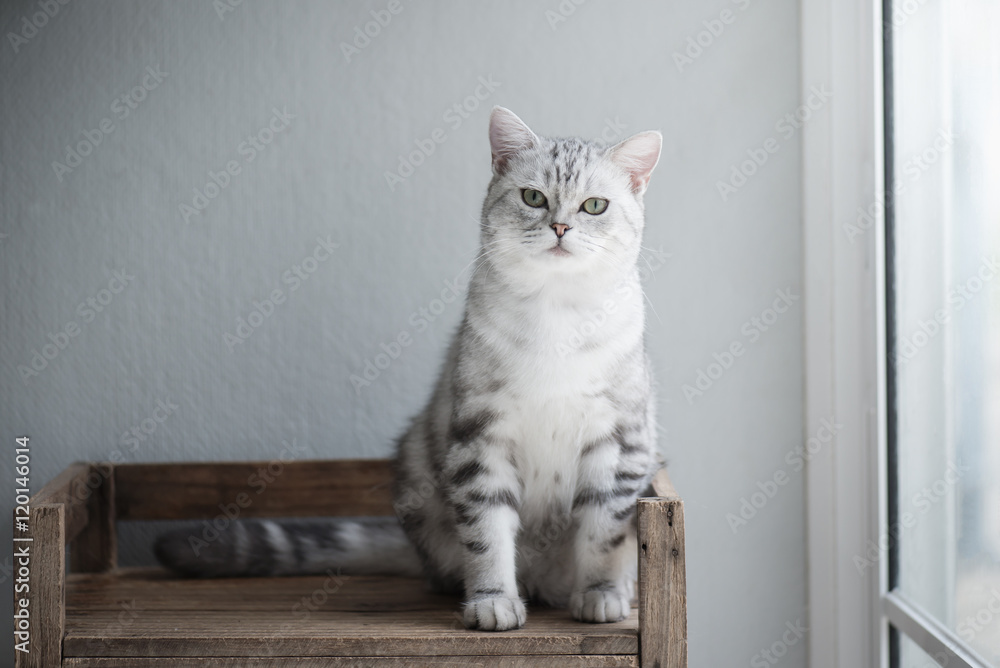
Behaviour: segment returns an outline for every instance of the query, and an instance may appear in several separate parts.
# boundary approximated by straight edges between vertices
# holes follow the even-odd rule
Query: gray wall
[[[666,148],[647,195],[649,341],[660,381],[662,447],[687,506],[691,666],[771,665],[758,655],[805,615],[803,476],[783,459],[802,441],[801,301],[771,321],[776,291],[801,286],[799,132],[780,120],[800,104],[798,6],[794,0],[665,2],[405,2],[365,47],[346,55],[342,46],[390,3],[246,2],[223,14],[205,0],[196,2],[71,2],[34,33],[23,24],[41,10],[36,2],[5,2],[0,10],[3,126],[0,130],[0,259],[2,283],[0,442],[9,450],[16,435],[31,435],[33,489],[75,460],[165,461],[276,458],[287,441],[305,457],[380,457],[425,397],[462,304],[435,302],[475,256],[479,205],[490,174],[486,126],[491,105],[509,106],[540,133],[592,137],[660,128]],[[413,340],[369,385],[356,390],[350,379],[403,331]],[[749,521],[733,530],[726,518],[779,470],[788,476]],[[392,189],[384,175],[439,128],[434,152]],[[284,299],[239,345],[224,338],[276,289]],[[718,189],[750,151],[768,161],[724,200]],[[101,141],[74,167],[65,147],[89,142],[85,133]],[[777,666],[803,666],[805,643],[797,638]],[[217,191],[205,185],[231,161],[241,170]],[[736,342],[745,347],[728,369],[709,366]],[[700,396],[684,395],[701,370],[716,376]],[[202,211],[185,216],[180,205],[193,206],[195,187],[212,196]],[[319,237],[338,244],[331,256],[311,261]],[[28,374],[35,352],[52,357],[35,375]],[[0,477],[12,480],[12,455],[1,456]],[[268,137],[275,109],[292,115]],[[257,150],[243,143],[253,134],[271,142]],[[295,267],[315,270],[295,286]],[[126,557],[142,559],[139,547],[126,545]],[[13,493],[0,497],[9,518]],[[759,330],[752,317],[774,322]],[[690,47],[690,63],[675,58]]]

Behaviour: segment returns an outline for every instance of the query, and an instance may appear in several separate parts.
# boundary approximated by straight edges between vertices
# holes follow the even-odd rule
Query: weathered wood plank
[[[103,668],[159,668],[168,666],[281,667],[460,665],[467,666],[653,666],[677,668],[687,667],[683,505],[664,470],[654,478],[655,498],[639,500],[640,562],[639,610],[619,624],[587,625],[573,621],[565,610],[531,609],[525,629],[499,634],[466,631],[460,622],[457,598],[428,594],[421,580],[332,574],[307,578],[180,580],[154,569],[71,574],[64,591],[62,565],[46,574],[57,573],[59,595],[65,597],[65,620],[55,619],[67,666]],[[67,540],[65,512],[74,512],[77,533],[90,525],[105,524],[113,530],[113,519],[170,519],[215,517],[235,503],[241,517],[392,514],[390,460],[345,460],[320,462],[274,462],[206,464],[130,464],[100,469],[111,484],[92,493],[76,493],[94,475],[89,466],[71,468],[45,489],[47,499],[68,505],[50,507],[61,519],[62,541]],[[107,563],[107,540],[82,564]],[[89,530],[81,534],[81,542],[91,541]],[[56,663],[17,663],[21,665],[60,665]]]
[[[71,541],[85,529],[89,519],[88,508],[89,497],[88,478],[92,472],[88,463],[74,463],[46,485],[31,498],[30,505],[35,506],[54,504],[64,504],[65,537],[67,541]]]
[[[211,518],[229,512],[238,512],[240,517],[349,516],[394,515],[391,497],[392,465],[390,460],[273,461],[269,462],[122,464],[115,467],[115,506],[118,520],[154,520]]]
[[[526,628],[503,633],[474,632],[464,629],[455,609],[393,612],[290,611],[243,612],[207,611],[142,610],[142,601],[134,601],[135,615],[123,622],[118,611],[69,611],[64,646],[65,656],[153,657],[190,656],[266,657],[275,656],[382,656],[586,654],[638,654],[635,612],[628,620],[614,624],[588,625],[573,621],[565,610],[531,610]]]
[[[138,601],[145,611],[174,610],[209,610],[238,612],[249,611],[281,611],[295,615],[300,610],[330,610],[368,612],[381,611],[410,611],[459,609],[461,598],[432,594],[424,579],[371,576],[341,575],[333,571],[326,575],[302,577],[256,578],[180,579],[161,569],[120,569],[112,573],[70,574],[67,579],[66,605],[69,611],[121,610],[123,602]]]
[[[669,476],[666,468],[661,468],[653,478],[652,485],[655,492],[658,497],[667,501],[676,501],[680,503],[681,499],[674,486]]]
[[[61,504],[32,505],[29,511],[30,535],[31,541],[14,541],[14,568],[20,568],[23,558],[27,558],[30,572],[28,578],[29,592],[17,593],[15,587],[15,611],[19,609],[18,598],[27,598],[30,617],[28,621],[29,643],[26,652],[14,651],[17,668],[50,668],[61,665],[62,638],[65,625],[64,585],[65,579],[65,506]]]
[[[71,492],[75,491],[81,485],[86,486],[86,479],[90,472],[90,464],[83,462],[78,462],[71,465],[44,486],[32,497],[31,502],[36,505],[67,503],[72,496]]]
[[[229,659],[217,657],[160,658],[68,658],[63,665],[67,668],[437,668],[442,666],[456,668],[639,668],[638,657],[633,655],[583,655],[569,656],[535,655],[510,657],[490,656],[461,656],[439,657],[415,656],[387,657],[339,657],[317,658],[280,657],[266,658],[241,658]]]
[[[683,502],[653,497],[638,500],[639,544],[639,613],[640,665],[646,668],[687,668],[687,643],[686,588]]]
[[[87,524],[70,544],[70,570],[74,572],[98,572],[111,570],[117,566],[117,535],[114,516],[114,464],[92,464],[88,475],[87,486]]]

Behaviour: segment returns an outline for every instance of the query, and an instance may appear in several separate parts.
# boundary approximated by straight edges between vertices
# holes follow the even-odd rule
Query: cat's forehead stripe
[[[555,169],[554,180],[552,171],[547,168],[545,172],[546,183],[557,185],[561,182],[567,186],[578,184],[581,176],[588,166],[598,155],[596,147],[589,143],[577,138],[571,139],[558,139],[552,140],[552,145],[549,152]]]

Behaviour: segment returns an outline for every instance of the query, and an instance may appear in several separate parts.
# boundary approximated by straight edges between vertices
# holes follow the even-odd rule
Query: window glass
[[[894,313],[892,368],[896,401],[897,523],[894,532],[899,589],[995,665],[1000,667],[1000,3],[993,0],[896,0],[892,12],[892,182],[886,186],[894,208],[892,246]]]

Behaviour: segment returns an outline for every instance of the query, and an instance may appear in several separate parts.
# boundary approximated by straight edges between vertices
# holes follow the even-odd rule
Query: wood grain
[[[442,656],[489,655],[637,655],[637,613],[617,624],[588,625],[572,620],[566,610],[531,609],[527,627],[506,633],[468,632],[460,622],[458,598],[428,594],[419,579],[367,576],[191,580],[175,579],[153,570],[122,571],[111,574],[76,574],[69,577],[67,589],[67,625],[64,649],[66,656],[144,657],[201,656]]]
[[[64,504],[65,536],[67,541],[71,541],[85,529],[89,520],[88,506],[90,494],[88,490],[88,478],[91,473],[91,465],[86,463],[74,463],[32,496],[30,502],[32,506],[52,504]]]
[[[680,502],[681,499],[674,486],[669,476],[666,468],[661,468],[655,475],[652,482],[653,489],[658,497],[664,500]]]
[[[61,504],[31,505],[29,512],[30,532],[31,541],[15,541],[15,568],[20,566],[19,550],[27,544],[30,556],[28,584],[30,590],[25,593],[15,593],[15,598],[28,598],[30,640],[27,653],[14,651],[17,668],[52,668],[61,664],[61,651],[64,628],[65,536],[65,506]],[[19,607],[15,601],[15,611]]]
[[[375,460],[281,461],[262,462],[153,464],[124,464],[115,466],[115,508],[118,520],[154,520],[210,518],[238,510],[240,518],[263,517],[350,516],[394,515],[391,497],[392,465],[390,460]]]
[[[687,668],[687,629],[683,502],[653,497],[638,500],[639,542],[639,609],[640,665],[644,668]]]
[[[116,611],[70,612],[64,646],[65,656],[140,656],[149,657],[194,656],[260,657],[275,656],[406,656],[576,654],[637,654],[636,616],[617,624],[591,626],[572,621],[564,611],[534,610],[526,627],[516,631],[497,633],[468,631],[462,627],[453,610],[422,611],[418,616],[410,612],[354,612],[318,611],[297,619],[290,611],[251,612],[191,611],[148,612],[123,625]]]
[[[318,576],[275,578],[180,579],[164,570],[156,568],[135,568],[100,574],[69,574],[68,579],[66,605],[69,611],[119,611],[123,602],[139,601],[144,611],[187,610],[230,612],[279,611],[294,613],[300,610],[351,611],[362,612],[397,611],[458,610],[461,598],[431,593],[424,579],[399,577],[342,575],[334,572]]]
[[[439,657],[415,656],[387,657],[344,657],[310,658],[286,657],[228,659],[216,657],[161,658],[68,658],[63,665],[68,668],[422,668],[639,668],[638,657],[634,655],[534,655],[509,657],[495,656],[461,656]]]
[[[70,570],[76,572],[96,572],[105,571],[115,568],[117,564],[117,534],[115,525],[114,496],[114,466],[110,464],[92,464],[87,479],[87,524],[70,544]]]
[[[32,499],[32,524],[37,534],[32,563],[32,654],[18,658],[17,668],[64,665],[78,668],[153,668],[206,666],[260,668],[367,666],[390,668],[451,665],[513,668],[550,666],[687,668],[683,503],[664,470],[653,479],[656,497],[639,499],[639,609],[618,624],[590,625],[573,621],[565,610],[530,609],[527,627],[502,634],[466,631],[458,615],[460,599],[428,593],[422,579],[340,575],[336,573],[303,578],[178,579],[158,569],[115,569],[115,520],[210,518],[237,507],[240,517],[391,515],[391,460],[343,460],[182,464],[73,465]],[[63,545],[74,538],[70,556],[76,572],[66,575]]]

